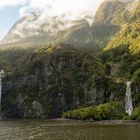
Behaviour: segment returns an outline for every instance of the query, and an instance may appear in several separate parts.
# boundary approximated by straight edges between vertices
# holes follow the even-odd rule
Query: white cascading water
[[[85,20],[88,22],[90,33],[91,40],[94,41],[93,35],[92,32],[92,26],[93,20],[92,20],[88,18],[88,19]]]
[[[126,114],[127,112],[130,116],[132,114],[133,108],[132,100],[131,87],[131,82],[127,82],[126,95],[126,99],[125,106]]]
[[[1,103],[2,91],[2,79],[4,72],[2,69],[0,72],[0,119],[1,117]]]
[[[92,41],[94,41],[93,35],[92,32],[92,26],[89,22],[90,34]]]

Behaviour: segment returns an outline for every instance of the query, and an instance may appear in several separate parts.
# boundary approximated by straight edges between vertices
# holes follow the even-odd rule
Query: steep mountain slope
[[[60,35],[57,40],[60,41],[64,42],[67,41],[65,42],[72,44],[70,43],[79,42],[81,41],[81,45],[82,43],[86,43],[86,41],[88,42],[92,40],[91,30],[89,24],[86,20],[82,19],[84,20],[75,21],[75,25],[71,27],[67,30],[66,30],[62,33],[60,33]]]
[[[138,53],[139,55],[139,51],[136,49],[139,49],[139,44],[140,46],[139,42],[140,26],[140,0],[138,0],[135,4],[134,6],[133,4],[133,9],[129,12],[129,16],[127,17],[126,18],[126,22],[125,22],[120,26],[122,27],[119,33],[109,42],[107,47],[104,49],[106,50],[114,48],[120,46],[124,41],[124,45],[128,46],[131,53],[136,53],[134,54]]]
[[[107,45],[107,43],[113,36],[114,35],[120,30],[122,24],[127,22],[129,20],[130,14],[131,11],[129,7],[132,7],[133,3],[132,1],[124,1],[112,0],[108,0],[104,2],[103,2],[98,9],[94,18],[94,21],[92,25],[92,30],[94,38],[94,42],[96,43],[103,48]]]
[[[140,18],[137,14],[140,12],[140,8],[139,7],[140,1],[138,1],[135,6],[135,7],[131,12],[131,14],[127,23],[123,24],[122,24],[120,32],[109,42],[107,46],[104,50],[109,56],[111,60],[116,61],[124,61],[127,62],[127,57],[129,60],[133,57],[134,57],[134,61],[136,61],[135,58],[137,58],[138,60],[140,53]],[[126,61],[125,60],[126,57]],[[116,53],[117,52],[119,53]],[[113,56],[114,55],[116,56]]]
[[[136,105],[139,101],[140,97],[138,93],[139,93],[140,89],[139,78],[140,80],[140,17],[139,12],[140,14],[140,9],[139,4],[140,6],[140,1],[138,1],[135,4],[127,23],[123,24],[122,24],[120,32],[118,32],[116,36],[112,38],[112,39],[108,44],[106,48],[104,49],[103,60],[106,63],[110,63],[110,64],[114,70],[112,72],[112,76],[120,78],[121,77],[125,77],[127,81],[128,80],[132,80],[135,84],[136,87],[135,88],[137,89],[135,94],[134,97],[133,97],[136,103],[135,103]]]
[[[94,19],[94,24],[114,24],[112,23],[116,24],[117,21],[116,21],[118,18],[118,16],[123,16],[123,13],[125,9],[125,6],[126,4],[122,2],[118,1],[106,1],[102,3],[98,9]],[[120,20],[123,20],[123,18],[120,18]]]

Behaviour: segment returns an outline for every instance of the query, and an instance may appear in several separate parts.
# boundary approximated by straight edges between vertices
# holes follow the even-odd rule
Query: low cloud
[[[85,12],[91,15],[93,15],[95,12],[97,8],[102,1],[102,0],[71,0],[29,0],[29,5],[25,6],[20,9],[20,16],[22,17],[26,15],[35,9],[39,9],[43,12],[45,12],[46,16],[56,16],[64,14],[68,14],[71,13],[72,17],[72,18],[76,18],[80,14]]]
[[[95,12],[102,1],[102,0],[54,0],[13,0],[15,1],[14,5],[18,5],[22,1],[22,3],[26,3],[20,7],[19,13],[22,20],[15,25],[17,26],[12,26],[15,28],[12,28],[11,32],[11,36],[18,39],[17,37],[24,38],[27,36],[40,35],[42,34],[55,35],[60,31],[62,31],[74,25],[76,20],[85,19],[91,24],[93,21],[93,19]]]

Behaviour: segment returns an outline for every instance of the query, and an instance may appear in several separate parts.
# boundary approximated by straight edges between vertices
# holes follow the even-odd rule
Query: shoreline
[[[105,125],[140,125],[140,122],[131,120],[101,120],[103,121],[98,121],[94,122],[94,124]]]
[[[0,122],[3,121],[58,121],[62,122],[60,121],[64,122],[62,121],[74,122],[89,123],[97,125],[136,125],[140,126],[140,121],[132,120],[102,120],[98,121],[92,120],[84,120],[76,119],[62,118],[47,119],[33,119],[29,118],[31,119],[1,119]]]
[[[89,120],[71,119],[63,118],[60,118],[56,119],[51,119],[49,120],[63,121],[75,121],[84,122],[96,124],[101,125],[140,125],[140,121],[132,120],[103,120],[99,121]]]

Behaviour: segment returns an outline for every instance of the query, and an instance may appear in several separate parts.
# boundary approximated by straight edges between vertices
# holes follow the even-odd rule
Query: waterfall
[[[90,36],[92,41],[94,41],[92,30],[92,26],[93,20],[89,19],[86,19],[86,20],[88,23],[90,31]]]
[[[89,23],[90,32],[91,40],[94,41],[94,38],[93,37],[91,25]]]
[[[91,29],[90,32],[90,33],[92,41],[94,41]]]
[[[127,112],[130,116],[133,110],[132,100],[131,89],[131,82],[127,82],[126,95],[126,99],[125,106],[126,114]]]
[[[1,103],[2,91],[2,79],[4,72],[2,69],[0,72],[0,119],[1,117]]]

